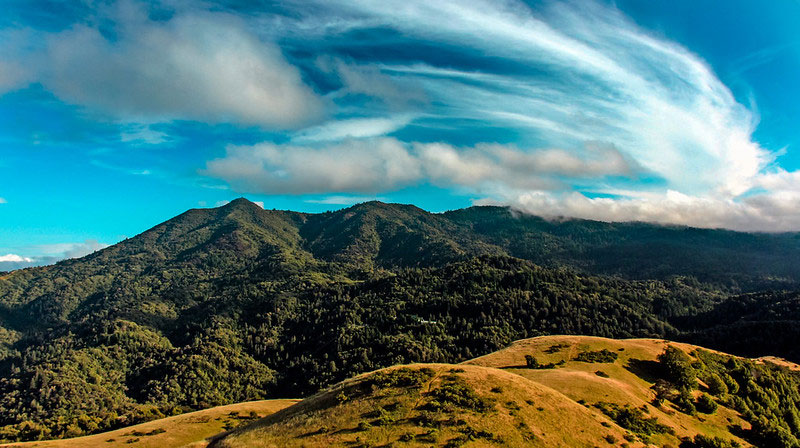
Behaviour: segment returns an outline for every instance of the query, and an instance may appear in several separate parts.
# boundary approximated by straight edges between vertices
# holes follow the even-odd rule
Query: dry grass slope
[[[713,415],[700,414],[693,416],[680,412],[670,402],[658,408],[651,404],[655,393],[649,388],[654,384],[650,374],[656,358],[670,344],[688,353],[702,347],[655,339],[639,339],[619,340],[582,336],[545,336],[515,342],[508,348],[467,362],[467,364],[499,368],[560,391],[571,399],[590,405],[600,402],[607,402],[639,408],[646,408],[648,414],[674,430],[675,435],[663,434],[651,437],[649,442],[656,446],[679,446],[679,437],[693,437],[698,433],[737,441],[744,446],[750,446],[745,441],[731,434],[728,428],[732,425],[746,428],[750,426],[735,411],[721,406]],[[578,353],[605,349],[617,353],[619,358],[613,363],[587,363],[574,360]],[[525,355],[534,356],[540,364],[565,362],[561,366],[551,369],[526,369]]]
[[[223,431],[227,425],[237,425],[251,420],[251,412],[261,418],[298,403],[299,400],[264,400],[222,406],[166,418],[104,433],[71,439],[7,444],[0,447],[37,448],[91,448],[95,447],[110,448],[175,448],[192,445],[199,441],[201,446],[205,444],[204,440]]]
[[[354,378],[248,427],[234,431],[211,444],[216,448],[262,447],[315,447],[344,446],[348,447],[431,446],[457,447],[468,443],[468,447],[497,446],[520,447],[577,447],[614,446],[605,440],[623,441],[624,431],[603,415],[581,405],[550,388],[503,370],[472,365],[419,364],[386,369]],[[376,377],[419,374],[422,379],[417,386],[376,386]],[[458,397],[472,397],[472,401],[466,399],[459,401]]]

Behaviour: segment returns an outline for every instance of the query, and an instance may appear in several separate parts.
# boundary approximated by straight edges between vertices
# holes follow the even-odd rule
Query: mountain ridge
[[[178,412],[243,401],[310,394],[353,375],[402,362],[459,362],[496,350],[517,339],[556,333],[585,334],[610,337],[670,337],[728,349],[735,354],[752,351],[800,360],[794,337],[800,333],[794,305],[800,293],[763,290],[794,288],[800,275],[800,246],[795,235],[757,235],[590,222],[555,223],[497,208],[473,208],[436,215],[415,207],[371,202],[332,212],[313,214],[263,209],[243,198],[218,208],[190,210],[129,239],[85,257],[45,267],[15,271],[0,280],[0,440],[26,440],[92,433]],[[781,331],[744,335],[740,328],[769,328],[779,322]]]

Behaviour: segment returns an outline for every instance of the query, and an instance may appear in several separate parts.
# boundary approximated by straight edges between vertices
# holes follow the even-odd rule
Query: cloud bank
[[[205,174],[224,180],[240,191],[280,194],[298,194],[323,193],[334,191],[372,193],[415,185],[424,181],[447,187],[509,186],[521,189],[564,188],[564,177],[590,178],[615,175],[633,176],[642,169],[615,148],[609,146],[590,144],[581,153],[555,149],[522,151],[512,146],[493,144],[483,144],[468,148],[459,148],[442,143],[408,145],[394,138],[358,139],[318,147],[266,144],[251,146],[229,146],[226,157],[208,162]]]

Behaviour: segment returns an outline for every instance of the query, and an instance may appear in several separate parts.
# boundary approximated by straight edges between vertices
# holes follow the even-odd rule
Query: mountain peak
[[[243,197],[239,197],[222,206],[222,208],[248,208],[255,207],[261,209],[262,207],[251,201]]]

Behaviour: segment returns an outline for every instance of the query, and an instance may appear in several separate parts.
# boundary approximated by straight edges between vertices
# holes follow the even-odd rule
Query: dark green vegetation
[[[574,359],[577,361],[592,363],[611,363],[615,362],[618,358],[618,354],[611,351],[607,349],[603,349],[598,351],[585,351],[578,354]]]
[[[0,439],[17,440],[70,436],[117,427],[189,409],[276,396],[303,396],[360,372],[404,362],[456,362],[496,350],[515,339],[554,333],[585,334],[614,337],[650,336],[681,338],[734,352],[798,356],[790,335],[800,335],[794,304],[799,303],[798,293],[759,293],[728,297],[768,288],[795,288],[800,280],[800,235],[763,235],[640,224],[611,224],[579,220],[558,222],[517,215],[501,207],[475,207],[439,215],[408,206],[367,203],[337,212],[315,215],[263,210],[248,201],[238,200],[218,209],[192,210],[128,240],[84,258],[12,273],[0,278]],[[782,337],[743,334],[742,328],[765,329],[778,324]]]
[[[647,416],[644,410],[632,407],[628,405],[622,406],[612,403],[601,402],[594,405],[616,423],[622,427],[640,436],[646,437],[654,434],[669,433],[673,432],[671,428],[658,422],[657,418]]]
[[[694,350],[692,359],[679,349],[670,346],[659,358],[659,374],[666,382],[655,385],[657,400],[670,400],[686,413],[702,412],[713,413],[721,405],[738,411],[753,427],[748,430],[733,428],[741,436],[757,446],[763,447],[790,448],[800,447],[800,378],[800,374],[783,367],[768,362],[760,363],[751,360],[713,353],[703,350]],[[686,445],[700,447],[733,446],[711,438],[703,438]],[[691,392],[701,386],[714,396],[702,394],[692,403]]]
[[[686,441],[681,444],[680,448],[739,448],[741,445],[737,442],[718,437],[710,437],[702,435],[698,435],[691,441]]]

